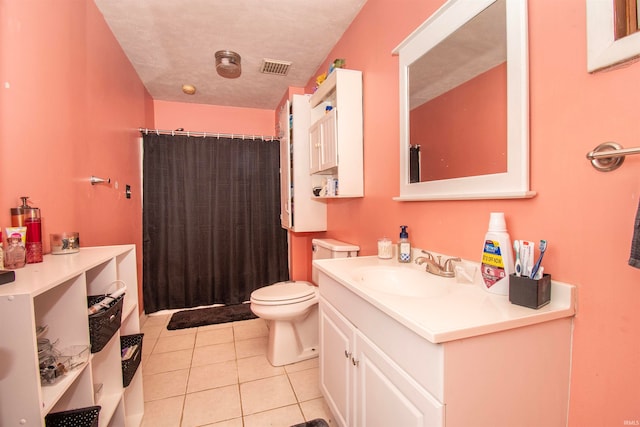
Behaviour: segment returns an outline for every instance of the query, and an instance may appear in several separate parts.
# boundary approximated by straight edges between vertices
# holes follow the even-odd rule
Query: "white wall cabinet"
[[[140,366],[126,390],[122,382],[120,336],[139,333],[135,245],[117,246],[82,248],[79,253],[60,255],[45,255],[43,263],[29,264],[24,268],[16,270],[16,281],[0,286],[0,426],[44,426],[44,417],[49,413],[97,405],[101,406],[99,426],[137,426],[141,425],[144,409],[142,374]],[[77,345],[89,345],[89,324],[87,312],[87,295],[100,295],[108,292],[117,279],[128,285],[123,304],[121,326],[101,351],[90,355],[88,362],[68,372],[52,385],[41,385],[39,368],[36,326],[48,326],[43,336],[54,342],[59,349]]]
[[[312,185],[324,187],[328,178],[338,181],[337,194],[321,194],[321,197],[360,197],[364,196],[363,175],[363,124],[362,101],[362,72],[357,70],[343,69],[338,68],[333,71],[310,98],[311,116],[311,124],[309,128],[309,170],[312,175]]]
[[[313,187],[311,178],[308,152],[310,115],[309,95],[296,95],[292,96],[291,101],[287,100],[280,114],[279,122],[280,128],[281,199],[281,221],[282,227],[295,232],[304,232],[323,231],[327,230],[326,209],[326,204],[313,196]]]
[[[426,427],[506,427],[521,425],[558,427],[567,425],[572,319],[567,317],[521,327],[435,344],[418,335],[385,312],[354,293],[325,273],[319,273],[320,302],[320,388],[339,425],[343,427],[421,426]]]

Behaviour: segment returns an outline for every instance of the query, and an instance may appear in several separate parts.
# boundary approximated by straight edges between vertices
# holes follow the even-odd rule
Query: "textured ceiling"
[[[225,0],[94,0],[148,91],[155,100],[160,100],[264,109],[275,109],[289,86],[304,87],[363,6],[366,0]],[[219,50],[233,50],[242,56],[242,75],[236,79],[225,79],[216,74],[214,54]],[[260,73],[260,67],[264,58],[292,62],[288,74],[283,76]],[[197,87],[195,95],[187,95],[182,92],[183,83]]]

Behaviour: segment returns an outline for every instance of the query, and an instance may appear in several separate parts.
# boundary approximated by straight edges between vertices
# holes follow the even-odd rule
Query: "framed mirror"
[[[529,112],[527,10],[526,0],[449,0],[419,27],[392,52],[399,55],[400,105],[400,196],[394,200],[441,200],[519,198],[533,197],[536,193],[529,190]]]
[[[589,72],[593,72],[611,67],[640,56],[640,33],[638,23],[640,16],[640,0],[618,0],[617,3],[621,3],[622,7],[630,8],[635,11],[635,32],[628,31],[632,34],[621,37],[616,37],[616,25],[617,21],[616,6],[616,0],[586,0],[587,14],[587,68]]]

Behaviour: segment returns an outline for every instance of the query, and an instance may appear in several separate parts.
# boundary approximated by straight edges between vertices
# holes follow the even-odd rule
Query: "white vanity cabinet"
[[[478,289],[459,289],[460,305],[478,298],[480,310],[492,311],[497,301],[504,312],[500,318],[511,317],[512,326],[488,333],[482,331],[495,327],[480,324],[454,333],[462,337],[431,341],[425,337],[435,330],[424,324],[421,330],[406,326],[404,318],[384,308],[384,300],[371,299],[341,282],[332,267],[336,262],[314,262],[315,267],[321,266],[319,273],[320,303],[320,388],[339,426],[360,427],[412,426],[437,427],[509,427],[521,425],[553,427],[567,425],[572,321],[572,315],[531,323],[530,316],[551,314],[513,306],[506,299],[491,295]],[[437,318],[460,314],[454,309],[444,307],[447,296],[439,304],[412,298],[405,304],[438,312]],[[450,332],[454,331],[467,320],[452,318]],[[348,277],[344,283],[352,283]]]
[[[123,388],[121,357],[120,336],[139,333],[139,316],[138,312],[136,258],[134,245],[83,248],[76,254],[46,255],[42,263],[28,265],[15,271],[16,281],[0,286],[0,426],[44,426],[44,417],[49,413],[100,405],[101,409],[99,414],[100,426],[140,426],[144,409],[142,374],[139,366],[128,387]],[[69,371],[52,384],[41,385],[36,330],[37,326],[47,326],[41,336],[55,343],[57,350],[73,346],[88,346],[90,341],[87,308],[87,295],[102,295],[112,289],[114,281],[123,281],[128,287],[124,298],[120,328],[99,352],[90,354],[86,363]]]
[[[320,313],[321,343],[321,389],[340,426],[443,426],[443,405],[422,388],[404,371],[378,347],[365,336],[325,300],[321,299]]]
[[[325,187],[328,178],[337,181],[337,194],[322,194],[318,197],[362,197],[364,193],[363,186],[363,124],[362,101],[362,72],[357,70],[343,69],[338,68],[333,70],[310,98],[311,122],[309,129],[309,171],[312,175],[312,187]]]
[[[309,95],[300,95],[296,94],[292,96],[291,101],[287,100],[280,114],[279,122],[280,130],[281,197],[281,223],[282,227],[295,232],[304,232],[325,231],[327,227],[326,210],[326,203],[314,197],[312,180],[309,171],[309,157],[308,153],[309,139],[310,112]]]

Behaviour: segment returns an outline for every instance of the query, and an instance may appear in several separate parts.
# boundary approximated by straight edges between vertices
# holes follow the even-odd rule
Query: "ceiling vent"
[[[261,72],[267,74],[271,74],[284,76],[288,74],[289,69],[292,63],[288,61],[275,60],[269,59],[263,59],[262,65],[260,71]]]

